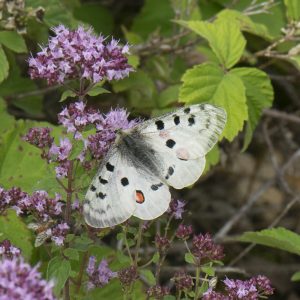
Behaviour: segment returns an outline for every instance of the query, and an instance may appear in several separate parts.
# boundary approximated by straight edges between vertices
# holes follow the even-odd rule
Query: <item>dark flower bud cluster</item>
[[[117,272],[113,272],[108,266],[108,262],[104,259],[99,263],[98,267],[96,267],[96,258],[92,255],[89,259],[88,265],[86,269],[86,270],[88,277],[87,289],[92,289],[96,287],[102,287],[107,284],[108,284],[111,279],[115,277],[117,277]]]
[[[223,251],[223,247],[214,243],[210,234],[206,233],[205,235],[200,234],[193,237],[193,241],[192,242],[193,246],[192,249],[192,253],[199,261],[204,259],[213,260],[221,260],[224,256]]]
[[[0,258],[6,258],[11,259],[15,257],[19,257],[21,253],[20,249],[16,247],[13,246],[9,240],[5,239],[0,244]]]
[[[152,286],[147,289],[147,294],[149,297],[153,297],[155,299],[159,299],[157,300],[163,299],[164,296],[166,296],[170,294],[170,289],[167,287],[162,286],[158,285],[154,285],[156,286]]]
[[[6,209],[10,207],[16,210],[17,214],[23,213],[22,212],[22,208],[30,202],[29,196],[28,194],[24,192],[19,188],[14,187],[8,190],[6,190],[0,187],[0,214],[4,212]]]
[[[161,236],[157,234],[155,237],[155,243],[156,247],[160,253],[165,253],[170,246],[170,240],[167,238],[163,236]]]
[[[53,28],[54,36],[50,38],[46,47],[42,48],[42,51],[38,52],[35,57],[29,58],[29,73],[32,79],[46,79],[48,84],[63,83],[67,80],[74,79],[85,79],[93,83],[101,82],[103,79],[114,80],[118,80],[127,76],[133,69],[128,65],[126,56],[129,52],[129,48],[127,45],[123,46],[118,45],[117,41],[113,39],[109,42],[102,36],[97,36],[93,34],[91,29],[87,30],[80,26],[75,30],[71,30],[61,25]]]
[[[129,286],[135,281],[139,278],[138,277],[137,268],[134,266],[130,266],[130,267],[122,269],[118,271],[118,277],[124,289],[125,288]]]
[[[193,232],[193,229],[191,225],[187,225],[181,224],[178,226],[178,228],[176,232],[176,237],[180,238],[178,239],[186,240],[190,237]]]
[[[181,200],[175,200],[173,199],[170,203],[169,210],[168,208],[168,213],[172,215],[175,219],[182,219],[182,215],[184,212],[184,206],[186,205],[185,201]]]
[[[48,148],[50,148],[52,144],[54,139],[50,134],[52,130],[51,128],[44,127],[40,127],[38,128],[30,128],[28,132],[23,138],[24,140],[37,147],[41,149]]]
[[[175,284],[177,291],[186,291],[190,290],[193,286],[193,278],[184,271],[179,271],[174,274],[173,280]]]
[[[41,278],[41,274],[37,271],[37,267],[32,268],[29,264],[25,263],[22,257],[10,259],[6,258],[0,260],[0,291],[1,299],[13,299],[17,300],[26,299],[52,300],[56,299],[53,294],[52,289],[54,286],[53,282],[48,282]]]

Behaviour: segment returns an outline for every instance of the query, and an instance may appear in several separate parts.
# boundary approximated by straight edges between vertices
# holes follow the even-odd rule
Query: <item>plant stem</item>
[[[124,238],[125,236],[124,240],[126,248],[127,251],[131,261],[131,263],[134,263],[133,257],[132,257],[130,249],[127,238],[127,229],[126,227],[123,229],[124,233]]]
[[[195,293],[194,300],[197,300],[198,298],[198,290],[199,286],[200,274],[200,268],[198,265],[196,268],[196,280],[195,289]]]
[[[142,237],[143,225],[143,221],[140,221],[139,226],[137,240],[135,251],[134,266],[136,266],[137,268],[138,260],[139,252],[141,244]]]
[[[87,261],[89,253],[90,252],[86,251],[83,256],[79,272],[77,281],[76,282],[76,293],[79,293],[79,289],[80,291],[83,275],[83,274]]]

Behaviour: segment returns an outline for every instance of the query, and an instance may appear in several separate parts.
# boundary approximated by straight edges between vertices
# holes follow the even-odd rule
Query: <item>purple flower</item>
[[[188,226],[183,224],[180,224],[176,232],[176,236],[181,239],[185,240],[188,239],[193,232],[193,229],[191,225]]]
[[[64,240],[69,230],[69,227],[67,223],[60,223],[51,228],[51,239],[57,246],[61,246],[64,244]]]
[[[56,299],[53,294],[52,289],[54,285],[52,282],[48,282],[41,278],[41,274],[37,271],[37,267],[32,268],[29,264],[25,263],[22,258],[14,258],[12,259],[4,259],[0,260],[0,291],[1,299],[12,299],[16,300],[27,299],[52,300]]]
[[[7,258],[11,259],[15,257],[19,257],[21,253],[20,249],[16,247],[13,246],[10,241],[6,239],[7,240],[3,240],[0,244],[0,258]]]
[[[176,219],[182,219],[182,215],[184,212],[184,206],[187,204],[182,200],[172,200],[169,207],[168,212]]]
[[[170,240],[168,238],[161,236],[158,235],[158,233],[155,237],[155,244],[157,248],[160,253],[163,253],[169,248],[170,244]]]
[[[86,79],[91,82],[96,83],[104,79],[113,80],[118,80],[128,76],[133,69],[128,63],[125,54],[127,54],[129,48],[127,44],[123,47],[119,46],[117,41],[113,39],[109,42],[105,42],[105,38],[101,36],[97,36],[93,34],[91,29],[85,31],[83,27],[79,27],[75,30],[70,30],[61,25],[53,29],[55,36],[50,38],[48,42],[48,46],[44,48],[33,57],[29,58],[29,73],[32,79],[41,78],[46,79],[49,84],[62,83],[66,80],[73,79]]]
[[[173,278],[177,291],[186,291],[190,290],[193,286],[193,280],[191,276],[189,275],[184,271],[179,271],[175,273]]]
[[[59,161],[61,162],[66,160],[72,149],[72,145],[69,139],[67,138],[65,138],[60,140],[60,145],[58,146],[57,147],[54,143],[52,146],[49,151],[49,155],[51,158],[54,157]]]
[[[88,275],[89,279],[88,284],[88,289],[91,289],[97,287],[102,287],[107,284],[113,278],[117,276],[117,273],[110,270],[108,266],[108,262],[104,259],[99,264],[98,268],[96,268],[96,259],[93,255],[89,258],[89,262],[86,271]]]
[[[234,299],[226,295],[224,295],[220,293],[214,291],[210,288],[209,287],[208,291],[207,291],[203,294],[203,298],[201,299],[206,300],[234,300]]]
[[[215,260],[219,260],[223,258],[224,256],[223,251],[223,247],[214,243],[210,235],[211,234],[206,233],[205,235],[200,234],[193,237],[193,244],[192,251],[193,255],[197,258],[199,262],[203,259]]]
[[[167,287],[162,286],[158,285],[154,285],[156,286],[152,286],[147,289],[147,295],[150,297],[154,297],[156,299],[163,299],[163,297],[170,294],[170,289]]]
[[[130,266],[130,267],[122,269],[123,270],[118,271],[118,277],[123,287],[130,286],[133,282],[137,280],[138,278],[137,268],[134,266]]]
[[[50,148],[53,142],[54,138],[50,136],[50,132],[53,130],[50,128],[44,127],[46,128],[41,127],[39,128],[30,128],[28,132],[23,138],[24,140],[37,147],[41,149],[48,148]]]

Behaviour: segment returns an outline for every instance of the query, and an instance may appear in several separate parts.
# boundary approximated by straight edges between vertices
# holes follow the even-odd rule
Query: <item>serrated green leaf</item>
[[[90,96],[96,96],[100,94],[109,93],[111,92],[107,90],[100,86],[95,85],[91,90],[89,90],[87,94]]]
[[[261,24],[257,22],[252,22],[251,18],[239,11],[235,10],[227,9],[223,9],[217,16],[217,22],[221,20],[225,20],[233,22],[236,21],[241,30],[261,37],[267,40],[272,40],[273,38],[268,29],[264,24]]]
[[[193,21],[185,22],[181,21],[177,23],[184,25],[206,39],[213,51],[216,55],[219,61],[224,67],[228,69],[235,65],[238,62],[242,55],[246,45],[246,41],[243,36],[238,26],[236,26],[236,22],[230,22],[226,20],[220,20],[220,21],[213,23],[202,21]]]
[[[79,253],[76,249],[70,248],[68,248],[63,251],[64,255],[70,259],[71,260],[79,261],[77,260],[79,260]]]
[[[178,100],[179,90],[180,86],[178,83],[177,85],[173,85],[168,87],[160,93],[157,101],[160,108],[163,108],[169,106],[169,105],[177,102]]]
[[[300,271],[299,271],[295,273],[294,273],[291,278],[291,282],[292,281],[296,282],[294,281],[300,281]]]
[[[271,82],[267,74],[259,69],[253,68],[235,68],[229,72],[239,77],[243,82],[246,89],[247,104],[248,110],[248,120],[246,128],[246,132],[244,142],[243,150],[245,150],[248,146],[251,141],[254,129],[255,129],[260,119],[264,109],[272,106],[274,96],[273,89]]]
[[[81,140],[74,140],[72,143],[72,148],[71,152],[69,156],[69,160],[73,160],[76,159],[83,150],[84,148],[84,142]]]
[[[0,31],[0,43],[14,52],[19,53],[26,53],[27,51],[27,47],[25,43],[24,38],[16,32],[14,31]]]
[[[139,270],[139,272],[145,279],[149,285],[155,285],[156,281],[155,277],[151,270],[146,269],[143,269]]]
[[[192,255],[194,254],[192,254],[188,252],[189,253],[185,253],[185,257],[184,258],[187,263],[191,264],[195,264],[195,257]]]
[[[284,0],[284,3],[286,7],[286,11],[287,17],[289,21],[299,21],[300,19],[300,1],[298,0]]]
[[[211,63],[206,63],[196,66],[185,73],[182,78],[183,83],[179,95],[180,101],[191,104],[194,103],[202,103],[204,102],[214,104],[224,108],[227,113],[227,122],[222,135],[230,141],[231,141],[243,127],[244,121],[248,119],[248,115],[246,101],[245,88],[241,79],[236,75],[229,73],[224,73],[222,69],[216,65]]]
[[[6,79],[9,73],[9,66],[7,58],[5,53],[1,45],[0,46],[0,83],[5,79]]]
[[[60,292],[64,286],[67,279],[69,278],[71,270],[71,266],[69,261],[58,256],[51,259],[48,264],[47,273],[47,279],[48,281],[52,279],[54,281],[55,285],[54,289],[53,290],[56,296],[57,296],[61,293]]]
[[[67,90],[62,93],[62,94],[59,102],[63,102],[64,101],[69,97],[76,97],[76,93],[70,90]]]
[[[27,227],[25,223],[23,223],[22,218],[17,216],[15,211],[9,208],[6,213],[0,216],[0,240],[9,239],[13,245],[21,249],[23,256],[29,261],[31,257],[33,249],[32,242],[32,236],[30,231]]]
[[[261,231],[255,232],[247,232],[238,238],[239,241],[245,242],[249,242],[267,246],[283,250],[295,254],[300,255],[300,235],[282,227],[267,229]]]

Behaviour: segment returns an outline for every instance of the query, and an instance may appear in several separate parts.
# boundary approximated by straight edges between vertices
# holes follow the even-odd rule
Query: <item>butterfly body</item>
[[[226,114],[224,110],[209,104],[202,104],[180,109],[174,112],[144,122],[128,130],[119,130],[115,141],[108,153],[103,160],[87,192],[84,204],[84,214],[86,222],[90,225],[98,228],[109,227],[123,222],[133,215],[145,220],[155,219],[167,210],[171,199],[169,186],[180,189],[196,182],[202,173],[205,165],[205,154],[214,146],[226,123]]]

